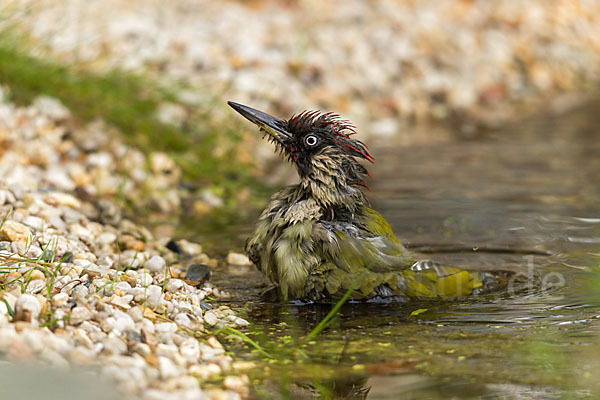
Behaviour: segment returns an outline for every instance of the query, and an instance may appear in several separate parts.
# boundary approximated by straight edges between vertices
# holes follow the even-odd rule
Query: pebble
[[[158,356],[158,365],[160,373],[162,379],[167,379],[175,377],[182,374],[183,370],[178,366],[169,358],[162,356]]]
[[[182,356],[189,362],[197,362],[200,356],[200,346],[197,340],[188,338],[182,342],[179,346],[179,350]]]
[[[15,313],[14,320],[18,321],[35,322],[41,311],[41,306],[40,302],[36,296],[29,294],[21,294],[16,300],[14,307]]]
[[[249,380],[246,375],[234,376],[230,375],[225,378],[224,383],[225,388],[233,390],[245,397],[248,395],[248,388]]]
[[[22,220],[23,224],[35,230],[42,231],[44,227],[44,220],[41,218],[33,216],[29,216],[25,217],[23,221]]]
[[[166,283],[165,288],[168,292],[173,293],[175,293],[182,289],[184,285],[183,281],[179,279],[168,279],[170,280]]]
[[[136,280],[137,284],[142,287],[147,287],[153,283],[153,279],[151,274],[146,273],[141,273],[137,275]]]
[[[115,233],[111,232],[105,232],[103,233],[97,237],[96,242],[97,244],[102,245],[107,245],[112,244],[117,240],[117,236]]]
[[[149,285],[146,289],[146,305],[151,308],[154,309],[158,307],[163,297],[162,288],[156,285]]]
[[[21,223],[11,220],[6,220],[0,228],[0,240],[5,240],[11,242],[26,242],[31,239],[31,232],[29,228]]]
[[[7,325],[9,321],[9,313],[7,305],[2,301],[0,301],[0,327]]]
[[[199,322],[196,318],[192,319],[191,317],[184,313],[178,313],[172,320],[179,326],[184,329],[188,329],[193,331],[202,330],[203,326],[201,322]]]
[[[184,240],[179,240],[177,243],[181,249],[184,254],[191,257],[196,256],[202,253],[202,246],[196,243],[193,243],[183,239]]]
[[[203,318],[204,322],[205,322],[210,326],[215,326],[218,322],[218,318],[215,313],[211,311],[207,311],[204,315]]]
[[[145,265],[146,269],[147,269],[152,272],[162,272],[164,273],[166,265],[166,261],[160,256],[156,255],[147,260]]]
[[[52,305],[57,308],[64,307],[62,306],[66,305],[69,300],[69,295],[65,293],[61,292],[52,296]]]
[[[45,275],[42,271],[35,269],[33,270],[32,270],[29,276],[30,276],[31,280],[40,280],[45,279],[46,276]]]
[[[152,352],[151,347],[144,343],[134,343],[132,347],[130,349],[131,352],[136,353],[142,356],[143,357],[148,357]]]
[[[232,252],[231,252],[227,255],[227,259],[226,259],[228,264],[244,266],[247,265],[251,265],[251,263],[249,259],[246,255],[238,253]]]
[[[93,315],[91,311],[87,308],[82,306],[77,306],[72,309],[70,315],[70,321],[69,319],[70,324],[77,325],[85,321],[92,319]]]
[[[111,332],[103,341],[103,351],[109,354],[124,354],[127,350],[127,346],[125,342],[121,338]]]
[[[207,265],[201,264],[193,264],[188,267],[186,272],[185,279],[189,281],[198,282],[197,286],[201,286],[210,279],[210,269]]]

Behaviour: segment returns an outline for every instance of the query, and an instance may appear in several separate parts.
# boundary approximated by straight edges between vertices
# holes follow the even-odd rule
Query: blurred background
[[[3,14],[17,24],[34,43],[38,55],[48,52],[58,61],[99,72],[115,69],[149,73],[152,78],[187,86],[188,92],[181,95],[185,100],[206,101],[215,96],[239,100],[284,116],[309,108],[335,110],[349,116],[366,132],[374,134],[397,134],[403,120],[443,119],[455,116],[480,119],[490,123],[511,117],[540,105],[559,94],[588,89],[597,82],[600,48],[599,4],[594,1],[528,1],[526,7],[517,0],[485,1],[466,0],[442,1],[258,1],[121,1],[117,0],[97,1],[69,0],[62,2],[29,0],[5,2]],[[227,109],[216,108],[220,117],[230,116]]]
[[[393,139],[402,145],[443,141],[458,135],[469,138],[540,111],[562,112],[594,96],[600,75],[600,3],[592,0],[528,1],[526,7],[518,0],[485,1],[465,0],[441,1],[223,1],[82,1],[9,0],[0,6],[1,41],[0,83],[10,86],[13,101],[28,103],[41,93],[62,101],[81,122],[99,118],[120,130],[129,142],[145,150],[166,150],[183,170],[183,178],[194,190],[210,188],[189,210],[203,215],[215,205],[232,204],[239,210],[250,203],[263,182],[270,186],[294,180],[294,172],[275,159],[269,146],[225,106],[225,100],[233,100],[287,118],[306,109],[334,110],[354,122],[366,143]]]
[[[514,295],[499,294],[476,302],[424,305],[417,310],[397,307],[344,311],[338,325],[323,340],[321,364],[333,368],[320,373],[332,382],[348,374],[373,389],[374,398],[516,398],[597,398],[598,340],[600,249],[600,90],[600,0],[423,0],[333,1],[67,0],[11,0],[0,3],[0,80],[4,102],[35,106],[69,121],[67,139],[86,149],[105,149],[115,157],[109,167],[126,177],[124,185],[100,172],[107,166],[96,161],[84,165],[89,177],[63,187],[84,196],[108,196],[131,215],[151,224],[158,235],[194,238],[215,254],[239,251],[267,197],[279,186],[295,181],[295,171],[279,159],[257,131],[225,105],[229,99],[285,119],[308,108],[336,112],[353,121],[377,161],[373,167],[370,198],[409,247],[435,259],[476,268],[522,271],[532,264],[538,274],[560,273],[567,283],[549,294],[536,285]],[[297,330],[266,335],[269,342],[306,330],[317,318],[305,309],[276,310],[259,302],[256,283],[243,274],[239,281],[226,274],[222,285],[236,285],[234,301],[256,300],[247,317],[266,330],[280,320]],[[358,360],[370,366],[367,372],[348,367]],[[386,356],[407,361],[393,365]],[[340,352],[354,356],[344,364]],[[49,187],[63,184],[48,178]],[[12,167],[2,171],[9,181]],[[130,148],[122,152],[121,140]],[[530,264],[524,255],[535,255]]]

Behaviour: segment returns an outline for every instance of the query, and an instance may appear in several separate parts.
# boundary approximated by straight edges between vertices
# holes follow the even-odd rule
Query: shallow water
[[[248,335],[274,358],[270,360],[247,344],[234,341],[229,345],[238,354],[261,363],[252,373],[256,398],[312,398],[318,394],[324,398],[414,399],[457,398],[505,399],[596,398],[600,395],[600,320],[600,102],[594,101],[563,114],[543,114],[493,131],[464,134],[459,130],[429,134],[434,140],[408,145],[380,139],[368,143],[378,162],[370,169],[374,177],[369,195],[373,206],[386,217],[401,240],[423,257],[476,269],[513,271],[526,280],[503,291],[456,301],[411,301],[389,304],[346,304],[326,330],[310,341],[303,339],[329,311],[330,306],[296,306],[265,302],[259,296],[263,281],[260,275],[251,268],[229,267],[215,277],[219,285],[234,294],[231,304],[254,323]],[[247,233],[248,227],[228,227],[234,231]],[[241,237],[235,234],[233,244],[242,247]]]

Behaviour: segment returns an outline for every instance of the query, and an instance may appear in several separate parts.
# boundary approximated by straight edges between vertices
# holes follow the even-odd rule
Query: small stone
[[[220,375],[222,373],[222,369],[216,364],[195,364],[189,367],[188,371],[191,375],[196,376],[202,379],[206,379],[216,375]]]
[[[66,305],[69,298],[68,294],[63,292],[60,292],[53,296],[51,301],[53,306],[58,308],[59,307]]]
[[[228,264],[244,266],[247,265],[251,265],[251,263],[249,259],[246,255],[238,253],[232,252],[230,252],[227,257],[227,262]]]
[[[97,237],[96,242],[97,244],[102,245],[114,244],[117,239],[117,235],[111,232],[104,232],[99,236]]]
[[[138,354],[142,356],[142,357],[146,357],[150,355],[151,351],[150,346],[144,343],[134,343],[130,348],[130,352]]]
[[[45,181],[56,189],[66,191],[73,191],[76,187],[74,182],[69,176],[65,170],[58,166],[50,165],[46,171],[44,178]]]
[[[125,234],[118,237],[118,243],[121,249],[128,250],[133,250],[137,252],[140,252],[144,250],[145,246],[144,242],[138,239],[131,235]]]
[[[66,355],[69,361],[75,365],[86,366],[92,365],[96,360],[96,356],[95,352],[89,349],[79,346],[74,348],[67,350]]]
[[[83,346],[87,348],[91,349],[95,346],[93,342],[90,338],[87,332],[87,331],[80,327],[79,328],[75,328],[72,333],[72,337],[74,341],[74,343],[78,346]]]
[[[115,294],[109,299],[110,303],[117,306],[122,308],[123,309],[127,309],[131,308],[130,304],[133,300],[134,295],[127,295],[119,296]]]
[[[80,240],[85,243],[92,243],[94,238],[93,234],[87,229],[81,225],[79,224],[71,224],[68,229],[71,234],[75,236]]]
[[[154,332],[149,329],[145,327],[141,328],[141,334],[143,342],[147,344],[151,347],[155,347],[157,346],[159,342],[157,337],[154,333]]]
[[[223,350],[225,350],[224,349],[221,343],[213,336],[212,336],[208,338],[206,343],[211,347],[214,349]]]
[[[7,303],[9,307],[13,310],[15,310],[17,299],[17,297],[13,294],[9,292],[4,292],[3,294],[2,301],[3,303]]]
[[[127,352],[127,346],[125,342],[120,338],[116,334],[110,333],[103,342],[103,351],[104,351],[110,354],[123,354]]]
[[[136,280],[137,284],[143,287],[147,287],[153,283],[153,279],[151,275],[147,273],[141,273],[137,275]]]
[[[87,308],[82,306],[79,306],[75,307],[71,310],[69,323],[72,325],[77,325],[85,321],[91,320],[93,316],[92,312]]]
[[[197,339],[192,338],[188,338],[182,342],[179,346],[179,352],[187,361],[192,362],[197,362],[200,356],[200,346]]]
[[[79,284],[74,287],[70,293],[71,297],[78,301],[81,299],[86,299],[89,295],[89,288],[84,285]]]
[[[37,280],[33,280],[29,281],[26,287],[25,292],[31,294],[37,294],[41,292],[42,290],[46,288],[46,284],[45,280],[35,279]]]
[[[198,321],[194,319],[190,318],[191,317],[184,313],[178,313],[173,320],[176,324],[182,328],[187,329],[194,331],[199,330],[202,328],[202,324]]]
[[[167,379],[175,377],[179,375],[183,372],[180,367],[177,366],[173,361],[168,358],[163,356],[158,356],[158,366],[160,374],[162,379]]]
[[[184,278],[190,284],[198,288],[202,287],[205,282],[209,281],[210,277],[210,267],[204,264],[191,264],[188,268],[186,274]]]
[[[209,311],[204,314],[203,319],[209,326],[215,326],[218,322],[218,318],[215,314],[214,312]]]
[[[146,289],[146,305],[151,308],[154,309],[159,305],[163,297],[162,288],[156,285],[149,285]]]
[[[7,304],[2,301],[0,301],[0,328],[3,326],[7,325],[8,323],[9,314]]]
[[[166,244],[166,248],[178,254],[183,254],[184,252],[182,248],[177,242],[172,239]]]
[[[143,317],[143,313],[141,308],[139,307],[141,306],[135,306],[128,310],[127,313],[132,319],[134,322],[138,322],[142,321]]]
[[[35,269],[33,270],[32,270],[29,276],[30,276],[31,280],[41,280],[45,279],[45,276],[43,272],[39,270]]]
[[[0,240],[6,240],[12,242],[26,242],[30,239],[31,235],[30,229],[26,226],[18,222],[10,220],[6,220],[0,228]]]
[[[155,255],[148,260],[145,265],[148,270],[152,272],[164,272],[166,267],[166,261],[160,256]]]
[[[155,350],[155,354],[158,356],[163,356],[168,358],[172,360],[173,361],[177,362],[176,357],[177,359],[180,355],[177,346],[173,344],[168,344],[160,343]]]
[[[239,376],[229,375],[224,380],[223,384],[226,388],[240,393],[243,397],[247,396],[249,391],[248,387],[249,381],[248,376],[244,375]]]
[[[155,329],[157,333],[172,333],[170,334],[177,332],[178,328],[178,327],[175,323],[171,322],[161,322],[163,323],[158,323],[155,325]]]
[[[216,195],[213,191],[209,189],[206,189],[201,192],[200,196],[200,200],[212,208],[218,207],[222,206],[224,202],[222,198]]]
[[[21,321],[32,322],[37,319],[41,311],[41,305],[38,299],[34,296],[30,294],[23,294],[17,298],[14,309],[15,311],[14,321]]]
[[[32,229],[39,231],[43,231],[44,227],[44,220],[38,217],[29,215],[31,216],[29,216],[25,217],[22,222],[25,225],[31,228]]]
[[[124,293],[129,293],[131,290],[132,289],[130,284],[124,281],[119,281],[115,286],[115,292],[117,289]]]
[[[172,293],[176,293],[178,291],[183,287],[184,283],[182,280],[178,279],[170,279],[165,286],[165,288],[168,292]]]
[[[107,277],[112,273],[111,269],[105,267],[101,267],[96,265],[91,264],[85,268],[83,268],[82,273],[83,274],[87,274],[89,278]]]
[[[235,361],[237,362],[233,362],[232,367],[235,371],[246,371],[251,370],[257,367],[256,363],[249,361]]]
[[[200,244],[190,242],[186,240],[179,240],[177,243],[180,247],[184,254],[188,255],[189,256],[196,256],[202,253],[202,248]]]

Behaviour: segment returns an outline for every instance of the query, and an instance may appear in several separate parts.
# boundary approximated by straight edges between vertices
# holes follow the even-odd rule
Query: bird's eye
[[[315,146],[318,142],[318,138],[314,135],[309,135],[305,137],[304,142],[305,140],[306,145],[311,146]]]

